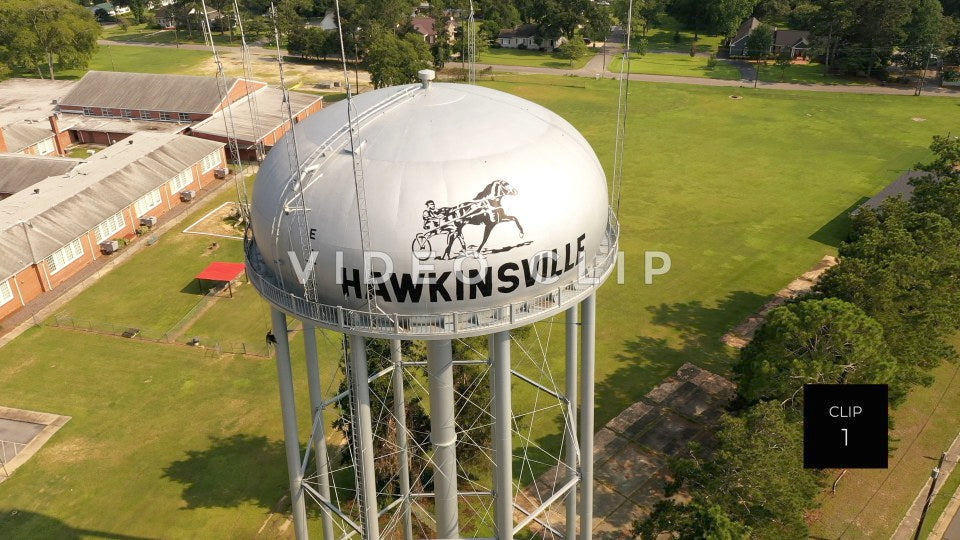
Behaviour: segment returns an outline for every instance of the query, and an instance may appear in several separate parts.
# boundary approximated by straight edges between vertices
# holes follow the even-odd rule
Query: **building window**
[[[141,119],[150,119],[151,116],[149,111],[143,110],[142,109],[139,113]]]
[[[122,112],[122,117],[125,118],[132,118],[133,116],[133,111],[128,109],[123,109]]]
[[[161,121],[170,121],[171,117],[169,112],[162,111],[160,112],[159,113],[159,117]]]
[[[80,258],[84,252],[80,238],[78,238],[56,251],[45,260],[50,274],[54,274],[66,267],[72,262]]]
[[[14,298],[13,292],[10,283],[10,279],[0,284],[0,305],[5,304],[10,301]]]
[[[180,191],[194,181],[190,169],[186,169],[180,173],[170,181],[170,186],[171,192],[176,193]]]
[[[190,117],[188,113],[178,113],[178,117],[179,121],[184,122],[188,122],[190,121]]]
[[[47,155],[55,152],[55,147],[54,143],[53,138],[49,138],[39,142],[36,147],[38,155]]]
[[[119,231],[123,229],[126,224],[121,211],[102,222],[96,227],[95,234],[97,243],[103,242]]]
[[[94,115],[93,109],[90,107],[83,107],[83,114],[86,116],[90,116]]]
[[[107,108],[101,108],[101,116],[105,117],[109,117],[113,116],[112,113],[111,109]]]
[[[150,210],[158,206],[161,202],[161,196],[160,189],[158,188],[137,200],[134,205],[136,217],[140,218]]]
[[[219,150],[210,154],[203,158],[202,165],[202,169],[203,173],[206,173],[217,166],[222,162],[220,155],[220,151]]]

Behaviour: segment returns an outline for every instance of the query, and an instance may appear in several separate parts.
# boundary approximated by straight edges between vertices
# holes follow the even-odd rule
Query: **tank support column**
[[[356,417],[353,429],[357,454],[354,459],[359,460],[360,478],[360,485],[358,489],[363,510],[363,532],[362,537],[366,540],[379,540],[378,509],[376,491],[371,413],[371,405],[369,387],[369,377],[364,336],[351,335],[350,340],[351,384],[352,398],[354,402],[354,413]]]
[[[566,430],[565,451],[565,463],[569,470],[569,480],[578,477],[577,448],[576,428],[577,394],[577,355],[578,309],[575,305],[565,311],[566,362],[565,377],[565,396],[567,400],[567,409],[568,414]],[[577,488],[575,487],[567,494],[566,507],[566,539],[572,540],[576,539],[577,525]]]
[[[399,452],[400,466],[399,476],[400,490],[400,495],[403,499],[402,505],[403,511],[403,540],[413,540],[413,535],[411,509],[407,435],[405,418],[406,406],[405,402],[404,375],[402,361],[401,340],[390,340],[391,361],[393,365],[392,381],[394,396],[394,414],[397,425],[397,444]]]
[[[455,408],[453,380],[452,344],[450,340],[428,340],[427,345],[427,366],[430,392],[431,442],[433,446],[435,507],[437,527],[436,534],[437,538],[459,538],[458,518]]]
[[[329,502],[331,500],[329,478],[329,465],[325,434],[325,422],[323,413],[317,415],[322,406],[322,390],[320,376],[316,338],[316,328],[313,324],[303,323],[303,334],[307,371],[309,395],[312,415],[310,421],[316,421],[314,437],[314,450],[318,479],[319,494]],[[331,511],[326,506],[321,505],[323,536],[324,540],[335,538]]]
[[[512,477],[512,452],[513,448],[512,427],[511,364],[510,353],[510,334],[508,330],[491,335],[489,339],[490,356],[492,361],[491,372],[493,427],[494,464],[495,528],[497,540],[507,540],[513,538],[514,499]]]
[[[296,540],[306,540],[308,537],[306,511],[302,486],[301,464],[295,401],[287,326],[285,314],[272,307],[271,314],[273,333],[276,338],[276,361],[280,391],[282,419],[294,525]]]
[[[595,317],[596,297],[594,292],[582,301],[581,330],[581,388],[580,437],[581,472],[580,529],[580,540],[592,540],[593,501],[594,429],[594,387],[595,365]]]

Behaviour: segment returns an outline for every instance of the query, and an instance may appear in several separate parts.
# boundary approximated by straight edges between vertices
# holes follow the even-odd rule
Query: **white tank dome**
[[[553,112],[516,96],[483,87],[460,84],[427,83],[386,88],[362,94],[352,99],[358,126],[354,139],[358,160],[351,151],[346,101],[336,102],[296,125],[297,150],[289,133],[272,149],[261,166],[254,189],[247,254],[255,285],[266,298],[282,309],[330,326],[331,309],[415,316],[476,312],[532,301],[565,289],[570,297],[595,285],[577,284],[583,273],[604,279],[612,266],[616,245],[616,225],[610,213],[604,172],[589,144],[574,127]],[[360,218],[354,174],[355,163],[361,168],[366,218]],[[365,252],[380,283],[363,287]],[[293,167],[299,158],[303,185],[297,185]],[[307,265],[310,252],[316,252],[315,266]],[[553,298],[557,308],[567,299]]]

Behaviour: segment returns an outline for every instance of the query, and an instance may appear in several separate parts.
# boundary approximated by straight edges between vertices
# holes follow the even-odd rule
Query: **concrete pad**
[[[640,426],[644,426],[650,424],[660,412],[653,406],[643,402],[636,402],[622,412],[607,424],[607,428],[615,432],[629,437],[631,433],[636,432]]]
[[[68,421],[70,417],[40,412],[23,410],[0,406],[0,419],[6,420],[4,424],[8,430],[9,436],[21,439],[29,436],[28,442],[16,452],[15,456],[5,462],[3,469],[0,469],[0,482],[2,482],[31,457]],[[38,432],[34,426],[40,427]]]
[[[668,411],[661,415],[657,422],[642,434],[634,438],[637,443],[665,455],[674,455],[686,449],[688,442],[694,439],[703,428],[702,427],[671,412]]]
[[[623,495],[628,496],[649,480],[666,463],[663,458],[642,450],[635,445],[629,445],[614,455],[604,465],[595,471],[595,477]]]

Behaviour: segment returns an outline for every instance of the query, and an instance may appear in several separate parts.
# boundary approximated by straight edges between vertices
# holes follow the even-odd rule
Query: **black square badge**
[[[804,386],[804,468],[888,468],[888,385],[847,385],[809,384]]]

